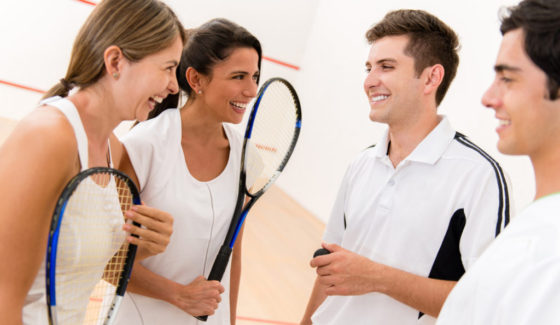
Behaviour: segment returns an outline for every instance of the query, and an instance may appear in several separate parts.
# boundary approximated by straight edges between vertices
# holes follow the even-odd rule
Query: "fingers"
[[[127,218],[133,221],[137,222],[146,228],[153,230],[159,233],[167,235],[171,235],[173,228],[173,217],[168,213],[164,211],[144,205],[134,205],[125,214]]]
[[[327,254],[325,255],[320,255],[314,258],[310,261],[310,266],[314,268],[317,268],[326,266],[332,263],[334,259],[335,258],[331,255],[333,254]]]
[[[185,306],[183,309],[193,316],[209,315],[213,315],[219,304],[222,300],[221,295],[225,290],[219,281],[207,281],[204,277],[199,276],[188,285],[186,286],[185,297],[184,296]]]
[[[123,230],[135,235],[136,235],[142,239],[153,243],[157,245],[161,245],[165,247],[168,245],[172,231],[155,229],[151,228],[147,228],[128,223],[123,226]]]
[[[204,278],[203,276],[198,276],[193,283],[197,281],[197,285],[205,289],[206,292],[215,293],[215,297],[217,297],[225,291],[225,289],[222,284],[218,281],[213,280],[209,281]],[[220,300],[221,302],[221,297]]]
[[[322,243],[322,247],[330,251],[331,253],[343,250],[343,248],[336,244],[332,243]]]
[[[210,281],[206,281],[218,290],[219,294],[222,294],[225,290],[225,289],[220,282],[214,280]]]
[[[125,213],[125,217],[142,225],[142,227],[127,223],[123,227],[124,230],[139,237],[130,236],[126,239],[131,243],[139,247],[137,258],[142,259],[163,252],[169,243],[171,235],[173,231],[173,218],[169,213],[144,205],[135,205]]]

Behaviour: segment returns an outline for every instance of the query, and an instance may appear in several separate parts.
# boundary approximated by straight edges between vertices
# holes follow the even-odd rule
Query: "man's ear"
[[[425,88],[424,93],[427,94],[434,92],[436,92],[442,81],[445,73],[444,68],[441,64],[435,64],[435,65],[428,67],[424,70],[425,78]]]

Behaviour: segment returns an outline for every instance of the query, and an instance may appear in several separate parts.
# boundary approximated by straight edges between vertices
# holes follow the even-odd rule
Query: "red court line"
[[[300,67],[286,62],[269,57],[265,56],[263,56],[262,59],[266,60],[279,65],[296,70],[300,70]],[[74,0],[87,4],[92,5],[96,5],[97,3],[91,1],[85,0]]]
[[[43,93],[47,92],[46,91],[31,87],[23,85],[10,82],[2,80],[0,80],[0,83],[3,84],[31,91],[43,94]]]
[[[278,60],[270,57],[265,56],[261,57],[265,60],[281,65],[295,70],[300,70],[300,67],[295,65]]]
[[[85,0],[75,0],[86,4],[92,5],[96,5],[97,3],[91,1]]]
[[[255,322],[270,324],[285,325],[298,325],[295,323],[285,322],[277,321],[273,321],[261,319],[246,317],[240,316],[235,317],[240,320],[250,321]]]

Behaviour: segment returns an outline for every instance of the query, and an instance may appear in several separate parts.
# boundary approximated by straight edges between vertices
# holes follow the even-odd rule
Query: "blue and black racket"
[[[127,234],[122,228],[125,221],[124,214],[131,206],[140,204],[139,192],[130,178],[120,171],[111,168],[97,167],[82,171],[67,184],[58,201],[53,215],[49,234],[46,258],[46,292],[49,321],[51,325],[72,324],[111,324],[117,311],[127,286],[137,247],[126,241]]]
[[[219,251],[207,280],[221,280],[226,269],[238,234],[249,211],[254,204],[267,190],[275,181],[282,172],[293,152],[300,132],[302,115],[300,103],[296,92],[289,82],[281,78],[273,78],[268,80],[262,85],[252,108],[247,124],[242,155],[238,195],[236,205],[230,226],[224,242]],[[208,316],[196,316],[198,320],[206,321]],[[244,205],[245,196],[249,197],[249,201]]]

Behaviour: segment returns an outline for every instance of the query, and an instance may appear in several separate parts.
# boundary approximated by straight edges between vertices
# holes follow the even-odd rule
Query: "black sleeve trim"
[[[494,170],[499,190],[499,203],[497,221],[495,235],[497,236],[505,226],[507,226],[510,220],[509,203],[509,196],[507,184],[503,171],[498,162],[476,145],[470,141],[467,137],[462,134],[457,132],[454,138],[455,140],[478,153],[489,162]]]

